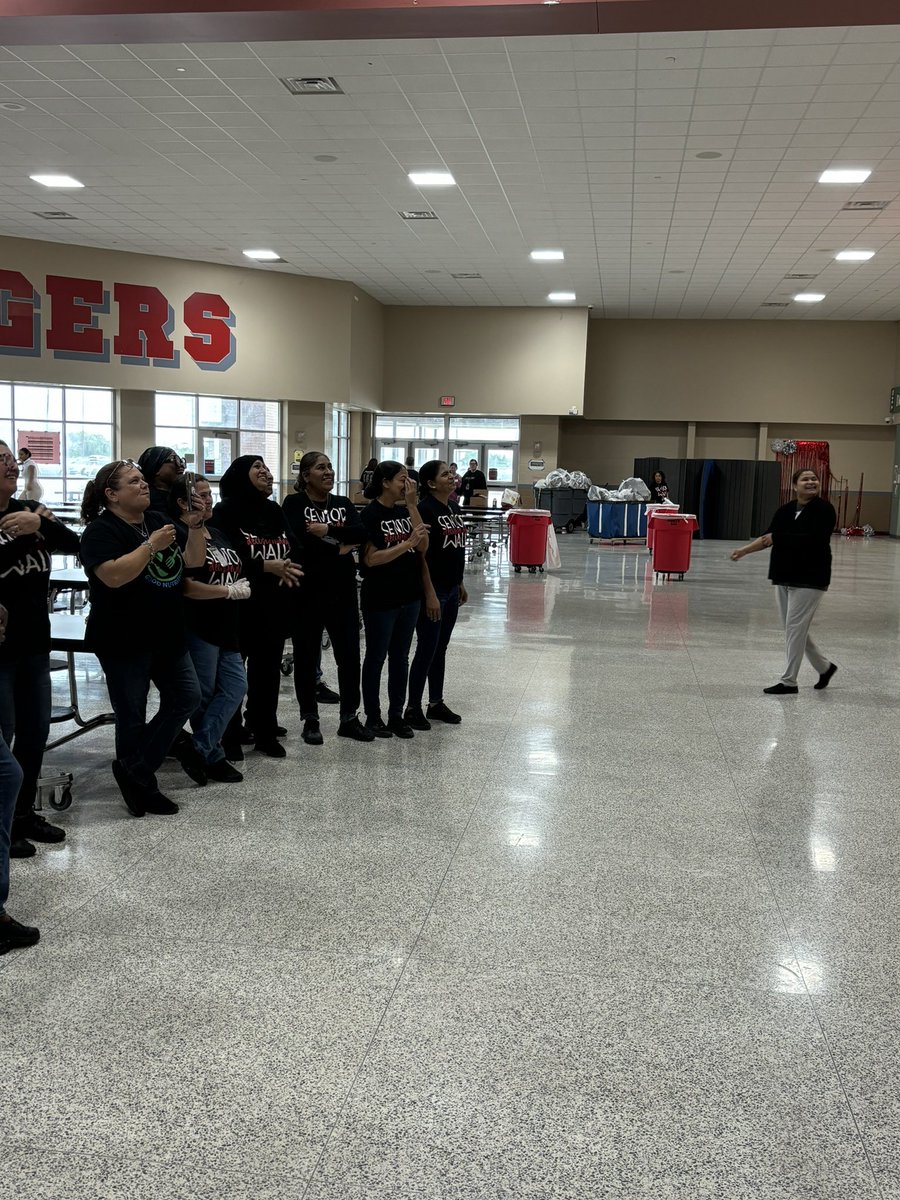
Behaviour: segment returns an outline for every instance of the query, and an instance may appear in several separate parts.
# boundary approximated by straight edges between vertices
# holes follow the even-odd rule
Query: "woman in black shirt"
[[[413,731],[402,717],[408,678],[409,651],[419,612],[426,569],[424,557],[428,542],[427,533],[418,512],[416,487],[400,462],[387,461],[379,464],[366,494],[371,501],[361,515],[367,538],[361,557],[363,579],[361,599],[366,638],[366,650],[362,668],[362,689],[367,728],[377,737],[413,738]],[[386,657],[388,661],[388,723],[382,722],[380,699],[381,674]]]
[[[254,737],[256,750],[268,756],[282,758],[287,754],[278,739],[277,711],[285,640],[291,629],[296,598],[293,593],[303,574],[296,562],[300,553],[281,506],[271,500],[274,480],[264,461],[258,455],[244,455],[233,461],[220,480],[220,501],[213,510],[211,524],[221,530],[240,556],[244,573],[251,585],[251,597],[240,609],[240,647],[246,661],[248,689],[246,708],[246,722]],[[236,712],[225,736],[226,755],[234,762],[239,753],[240,711]]]
[[[64,829],[52,825],[33,809],[50,722],[51,696],[49,664],[50,626],[48,611],[48,591],[52,553],[78,553],[78,536],[55,519],[50,511],[37,502],[15,499],[19,467],[9,446],[0,441],[0,602],[8,611],[7,637],[0,647],[0,727],[5,740],[22,769],[23,781],[18,793],[11,833],[10,855],[17,858],[35,855],[34,841],[57,843],[65,838]]]
[[[86,647],[97,655],[103,669],[115,717],[116,760],[112,764],[113,773],[130,813],[140,818],[145,812],[170,816],[179,807],[160,792],[155,774],[185,721],[198,707],[201,697],[196,675],[186,648],[182,580],[184,566],[200,566],[205,554],[199,512],[185,518],[190,527],[183,553],[176,541],[175,525],[149,509],[149,487],[134,462],[121,460],[106,464],[86,486],[81,511],[85,526],[79,553],[89,580],[91,606],[86,628]],[[159,692],[159,710],[147,723],[146,708],[151,682]]]
[[[731,559],[736,562],[747,554],[771,547],[769,578],[776,587],[781,614],[785,629],[787,666],[780,682],[763,690],[768,694],[796,694],[798,674],[805,654],[820,677],[813,688],[820,690],[826,688],[837,669],[820,651],[809,635],[809,629],[819,603],[830,584],[832,559],[830,540],[837,523],[836,513],[832,505],[820,497],[820,481],[813,470],[799,470],[793,474],[792,483],[795,499],[777,510],[766,533],[754,541],[732,552]]]
[[[650,503],[664,503],[668,498],[669,491],[666,480],[665,474],[658,470],[654,472],[652,481],[649,490],[651,494]]]
[[[340,723],[337,735],[361,741],[373,741],[374,735],[357,719],[360,700],[360,642],[355,560],[352,551],[365,539],[365,530],[353,504],[347,497],[331,494],[335,473],[327,455],[313,450],[301,458],[295,493],[284,500],[283,510],[303,553],[304,572],[292,634],[294,650],[294,686],[303,720],[303,741],[313,745],[323,744],[317,702],[317,680],[323,633],[327,629],[338,670],[340,701]]]
[[[378,460],[373,457],[368,462],[360,477],[360,486],[364,494],[371,483],[374,476],[375,470],[378,464]]]
[[[451,469],[445,462],[433,460],[421,466],[419,482],[422,495],[419,512],[428,532],[428,549],[426,555],[429,579],[417,624],[417,643],[409,678],[409,694],[405,720],[414,729],[429,730],[433,719],[453,724],[459,724],[462,718],[444,703],[443,692],[447,648],[457,619],[459,606],[468,600],[463,581],[465,558],[466,529],[457,505],[449,500],[457,484]],[[427,715],[421,710],[426,682],[430,691]]]
[[[180,742],[173,748],[187,773],[203,786],[208,779],[220,782],[241,782],[243,777],[227,760],[221,742],[224,732],[246,694],[246,674],[239,650],[239,606],[235,601],[250,600],[250,584],[244,576],[240,556],[221,531],[206,525],[212,510],[211,487],[205,476],[183,476],[174,482],[170,494],[170,513],[178,522],[179,542],[188,536],[184,518],[192,511],[195,500],[199,501],[205,545],[205,560],[203,565],[185,570],[184,585],[188,648],[198,678],[202,699],[197,711],[191,716],[192,738],[187,739],[190,749]]]

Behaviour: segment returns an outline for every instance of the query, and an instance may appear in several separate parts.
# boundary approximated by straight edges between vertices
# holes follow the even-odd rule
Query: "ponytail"
[[[384,483],[394,479],[399,472],[407,470],[401,462],[387,460],[377,464],[372,479],[363,492],[364,497],[370,500],[376,500],[380,497]]]
[[[96,479],[88,480],[85,487],[81,503],[81,515],[82,521],[86,525],[99,517],[101,510],[101,505],[97,490]]]
[[[116,478],[123,467],[133,464],[128,460],[118,460],[101,467],[94,479],[87,482],[83,495],[81,506],[82,521],[87,524],[97,519],[107,506],[105,494],[106,489],[114,487]]]

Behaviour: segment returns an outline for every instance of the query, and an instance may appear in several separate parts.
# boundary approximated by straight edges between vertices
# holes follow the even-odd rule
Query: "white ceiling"
[[[0,108],[0,234],[243,265],[242,248],[273,247],[288,265],[258,268],[353,280],[387,304],[543,305],[549,289],[573,289],[596,316],[900,320],[900,25],[875,27],[502,39],[0,48],[0,104],[26,104],[21,113]],[[287,75],[334,75],[346,95],[293,97],[278,80]],[[873,175],[861,188],[817,185],[818,173],[832,164],[872,167]],[[419,192],[405,177],[409,169],[451,169],[460,187]],[[85,191],[49,191],[28,180],[37,171],[67,171],[85,182]],[[761,308],[806,287],[828,293],[819,305]],[[878,251],[868,264],[836,264],[831,254],[848,246]],[[566,263],[535,265],[526,256],[535,246],[564,248]],[[882,214],[841,212],[850,198],[893,201]],[[405,223],[396,210],[434,208],[440,221]],[[56,224],[32,214],[58,208],[79,218]],[[815,283],[785,281],[790,272],[815,272]],[[483,280],[455,281],[451,272],[479,272]]]

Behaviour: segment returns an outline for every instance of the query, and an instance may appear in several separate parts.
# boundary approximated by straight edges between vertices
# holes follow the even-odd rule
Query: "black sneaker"
[[[410,727],[415,730],[427,731],[431,729],[431,723],[425,716],[421,708],[407,708],[403,717],[404,722]]]
[[[146,794],[144,804],[145,812],[156,815],[173,815],[179,812],[179,805],[166,797],[160,792]]]
[[[227,761],[231,763],[239,762],[243,762],[245,758],[243,748],[239,742],[224,741],[221,743]]]
[[[207,782],[206,762],[191,742],[179,744],[176,751],[176,756],[186,774],[199,786],[205,786]]]
[[[307,719],[304,723],[302,734],[303,741],[308,744],[313,745],[322,745],[324,740],[320,728],[319,720]]]
[[[279,725],[277,725],[275,731],[276,737],[281,738],[286,737],[288,732],[286,728]]]
[[[434,721],[440,721],[450,724],[460,724],[463,718],[458,714],[449,709],[445,703],[442,701],[435,704],[429,704],[427,710],[427,719]]]
[[[376,735],[371,728],[362,725],[357,716],[348,721],[341,722],[337,732],[337,736],[348,738],[362,742],[370,742],[374,740]]]
[[[764,694],[777,695],[790,695],[797,694],[799,690],[797,686],[786,685],[781,682],[777,684],[763,689]]]
[[[227,758],[224,758],[208,765],[206,769],[207,776],[210,781],[235,783],[243,781],[243,775],[230,764]]]
[[[391,733],[400,738],[407,739],[414,737],[413,729],[405,721],[402,717],[389,717],[387,726]]]
[[[40,940],[40,934],[37,928],[25,926],[11,917],[7,914],[2,914],[0,918],[0,955],[4,955],[11,950],[33,946]]]
[[[12,834],[13,839],[22,838],[37,842],[53,844],[63,842],[66,836],[65,830],[48,822],[40,813],[33,811],[22,817],[15,817],[13,821]]]
[[[112,765],[112,772],[128,809],[134,817],[143,817],[145,812],[146,791],[141,786],[129,773],[119,760],[113,760]]]
[[[255,744],[256,751],[268,757],[275,758],[282,758],[286,757],[286,751],[283,745],[274,738],[270,740],[257,740]]]
[[[326,683],[322,682],[317,684],[316,691],[317,700],[321,703],[330,704],[337,704],[341,701],[339,694],[329,688]]]
[[[33,857],[36,853],[36,846],[23,837],[17,837],[13,836],[10,841],[9,858],[24,858]]]
[[[828,687],[829,682],[838,669],[835,663],[831,663],[825,672],[821,673],[817,682],[814,686],[814,690],[822,690]]]
[[[365,727],[375,738],[389,738],[393,736],[391,729],[382,721],[380,717],[375,718],[366,718]]]

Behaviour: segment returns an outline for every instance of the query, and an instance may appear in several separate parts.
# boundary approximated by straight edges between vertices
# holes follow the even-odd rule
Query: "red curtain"
[[[791,479],[794,473],[799,470],[814,470],[821,481],[821,495],[827,499],[831,474],[830,465],[829,443],[825,441],[797,441],[793,442],[797,450],[791,454],[780,452],[776,453],[776,458],[781,464],[781,502],[786,503],[793,498]]]

